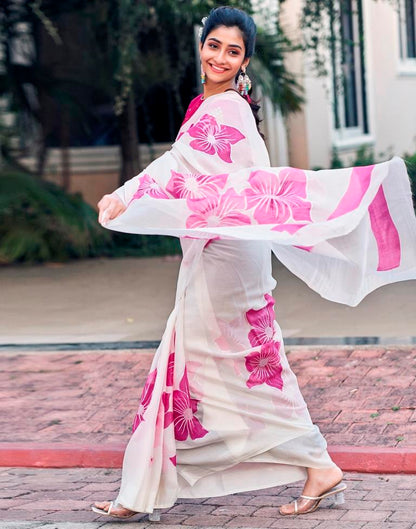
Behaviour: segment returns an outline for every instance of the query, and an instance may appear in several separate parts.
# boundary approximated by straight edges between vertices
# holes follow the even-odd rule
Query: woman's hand
[[[97,205],[99,209],[99,215],[98,220],[100,224],[105,225],[108,221],[117,217],[125,211],[126,207],[119,197],[114,193],[112,194],[104,195]]]

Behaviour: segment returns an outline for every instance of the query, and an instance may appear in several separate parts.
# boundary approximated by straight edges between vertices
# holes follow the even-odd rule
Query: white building
[[[333,22],[332,30],[335,38],[333,49],[326,49],[328,76],[318,78],[312,66],[311,53],[296,52],[288,59],[288,68],[297,73],[304,88],[305,102],[301,111],[289,117],[285,123],[287,135],[287,152],[282,151],[283,142],[280,134],[269,136],[268,141],[270,147],[281,145],[279,152],[271,151],[273,165],[287,164],[303,168],[330,167],[333,150],[347,165],[354,160],[356,150],[365,145],[372,149],[377,160],[386,159],[393,154],[401,155],[416,152],[416,0],[377,1],[373,0],[349,0],[343,4],[349,5],[340,18]],[[281,21],[291,37],[301,37],[300,18],[303,0],[286,0],[281,6],[280,15]],[[323,32],[331,30],[329,18],[323,17]],[[270,114],[265,120],[269,128]],[[344,43],[349,41],[354,42],[353,46]]]

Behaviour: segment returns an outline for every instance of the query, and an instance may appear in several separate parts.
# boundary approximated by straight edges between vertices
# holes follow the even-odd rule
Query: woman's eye
[[[217,45],[215,44],[211,44],[213,43],[209,44],[209,47],[213,49],[216,49],[217,47]]]

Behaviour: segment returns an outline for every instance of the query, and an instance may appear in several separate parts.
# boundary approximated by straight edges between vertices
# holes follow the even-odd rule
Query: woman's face
[[[207,80],[213,83],[226,84],[233,85],[235,77],[238,73],[241,67],[246,67],[249,62],[249,58],[245,59],[245,47],[241,31],[237,26],[232,27],[220,26],[211,31],[208,35],[203,45],[200,45],[200,56],[202,68],[206,75]]]

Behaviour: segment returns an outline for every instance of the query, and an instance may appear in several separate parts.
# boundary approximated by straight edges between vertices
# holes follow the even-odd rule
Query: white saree
[[[272,292],[275,285],[271,272],[271,249],[284,264],[321,295],[334,301],[355,305],[370,291],[386,283],[416,278],[416,223],[405,165],[399,158],[372,166],[312,172],[287,167],[271,169],[266,148],[257,131],[250,107],[237,93],[230,91],[192,102],[172,149],[115,192],[128,207],[123,214],[105,226],[123,232],[180,236],[183,253],[175,303],[145,385],[133,427],[134,431],[125,452],[121,488],[116,502],[139,513],[172,506],[178,497],[207,497],[279,485],[305,478],[307,467],[324,468],[334,465],[326,450],[326,442],[311,419],[285,355],[281,331],[275,320]]]

